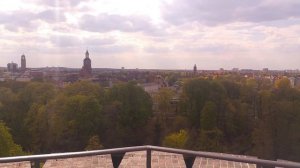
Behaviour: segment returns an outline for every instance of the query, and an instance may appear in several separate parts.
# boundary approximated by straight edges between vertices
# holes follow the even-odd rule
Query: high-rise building
[[[24,54],[21,56],[21,71],[23,71],[23,73],[26,69],[26,58]]]
[[[7,66],[7,70],[10,72],[17,72],[18,70],[18,64],[11,62],[13,63],[8,63]]]
[[[89,54],[88,49],[85,54],[85,59],[83,61],[83,66],[81,70],[80,75],[83,77],[90,77],[92,74],[91,59],[89,58]]]

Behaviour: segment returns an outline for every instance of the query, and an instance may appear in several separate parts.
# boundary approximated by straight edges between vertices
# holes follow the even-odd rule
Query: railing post
[[[149,149],[147,149],[146,154],[146,166],[147,168],[151,168],[151,150]]]
[[[111,154],[111,157],[113,165],[114,168],[118,168],[124,157],[125,153],[113,153],[115,154]]]
[[[31,161],[31,168],[40,168],[40,161],[38,160],[34,160],[36,161]]]
[[[264,167],[260,164],[256,164],[256,168],[262,168]]]
[[[187,168],[192,168],[194,164],[196,157],[195,156],[187,155],[183,155],[184,160],[186,167]]]

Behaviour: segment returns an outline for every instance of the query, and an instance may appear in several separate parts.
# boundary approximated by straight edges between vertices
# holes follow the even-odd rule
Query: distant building
[[[13,63],[9,63],[8,62],[7,67],[8,72],[17,72],[18,70],[18,64],[11,62]]]
[[[91,77],[92,73],[91,60],[89,57],[89,54],[88,49],[85,54],[85,59],[83,61],[83,66],[81,70],[80,75],[83,77]]]
[[[220,68],[218,72],[220,73],[224,73],[225,72],[224,68]]]
[[[26,69],[26,58],[24,54],[21,56],[21,69],[20,69],[23,73]]]
[[[79,80],[79,75],[76,73],[69,73],[71,74],[67,74],[65,79],[64,82],[71,83],[73,83]]]
[[[30,76],[34,79],[42,80],[44,78],[44,74],[43,71],[36,69],[31,69],[30,72]]]
[[[300,77],[297,77],[295,80],[295,87],[300,88]]]
[[[11,73],[21,73],[19,72],[24,73],[26,70],[26,58],[24,54],[22,55],[21,56],[21,66],[22,67],[18,68],[18,64],[13,62],[7,64],[7,71]]]
[[[232,71],[234,72],[238,72],[239,70],[239,68],[233,68]]]
[[[169,87],[167,82],[161,75],[157,75],[155,78],[154,82],[148,83],[138,84],[148,93],[149,93],[150,96],[154,96],[159,90],[159,89],[167,87]]]
[[[193,70],[194,75],[198,74],[197,73],[197,67],[195,63]]]
[[[269,72],[269,69],[267,68],[263,68],[262,72],[263,71],[265,73]]]
[[[288,78],[290,82],[292,88],[294,88],[296,84],[296,78],[294,77],[290,77]]]
[[[25,77],[17,77],[15,80],[19,82],[30,82],[31,81],[31,77],[27,76],[23,76]]]
[[[146,83],[141,85],[140,86],[148,93],[149,93],[150,96],[154,96],[154,94],[158,92],[161,87],[162,86],[158,83]]]

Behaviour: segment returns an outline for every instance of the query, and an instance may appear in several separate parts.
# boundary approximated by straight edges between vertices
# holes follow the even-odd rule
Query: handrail
[[[196,157],[202,157],[230,161],[248,163],[255,164],[263,166],[283,167],[290,168],[300,168],[300,163],[292,162],[284,162],[267,160],[254,158],[242,157],[238,157],[230,155],[226,155],[218,153],[212,153],[196,151],[163,147],[153,146],[148,145],[146,146],[140,146],[108,149],[91,151],[77,152],[62,153],[44,154],[40,155],[22,156],[10,157],[0,158],[0,163],[18,162],[27,161],[34,162],[38,161],[42,161],[52,159],[57,159],[68,158],[81,157],[97,155],[113,154],[117,154],[129,152],[140,151],[147,151],[147,167],[151,168],[151,151],[158,151],[170,153],[182,154],[182,155],[195,158]]]
[[[222,154],[218,153],[212,153],[195,151],[179,149],[176,149],[163,147],[149,146],[152,149],[150,150],[172,153],[187,155],[202,157],[215,159],[231,161],[238,162],[249,163],[267,166],[285,167],[288,168],[300,168],[300,163],[290,162],[283,162],[267,160],[254,158],[246,158],[227,155]]]
[[[61,153],[43,154],[39,155],[21,156],[12,157],[0,158],[0,163],[18,162],[27,161],[45,160],[54,159],[72,158],[77,157],[84,157],[88,156],[101,155],[117,153],[140,151],[143,151],[147,149],[147,147],[145,146],[137,146],[133,147],[128,147],[120,148],[108,149],[91,151],[75,152]]]

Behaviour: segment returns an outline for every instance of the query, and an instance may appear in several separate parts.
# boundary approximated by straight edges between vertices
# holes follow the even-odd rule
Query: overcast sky
[[[6,1],[2,0],[0,4],[0,66],[5,67],[7,63],[12,61],[20,64],[20,56],[25,53],[28,67],[57,66],[81,68],[85,50],[89,50],[93,67],[104,68],[149,68],[172,69],[192,69],[193,65],[197,63],[198,69],[243,68],[261,69],[266,67],[270,69],[300,69],[300,0],[294,0],[10,0]]]

